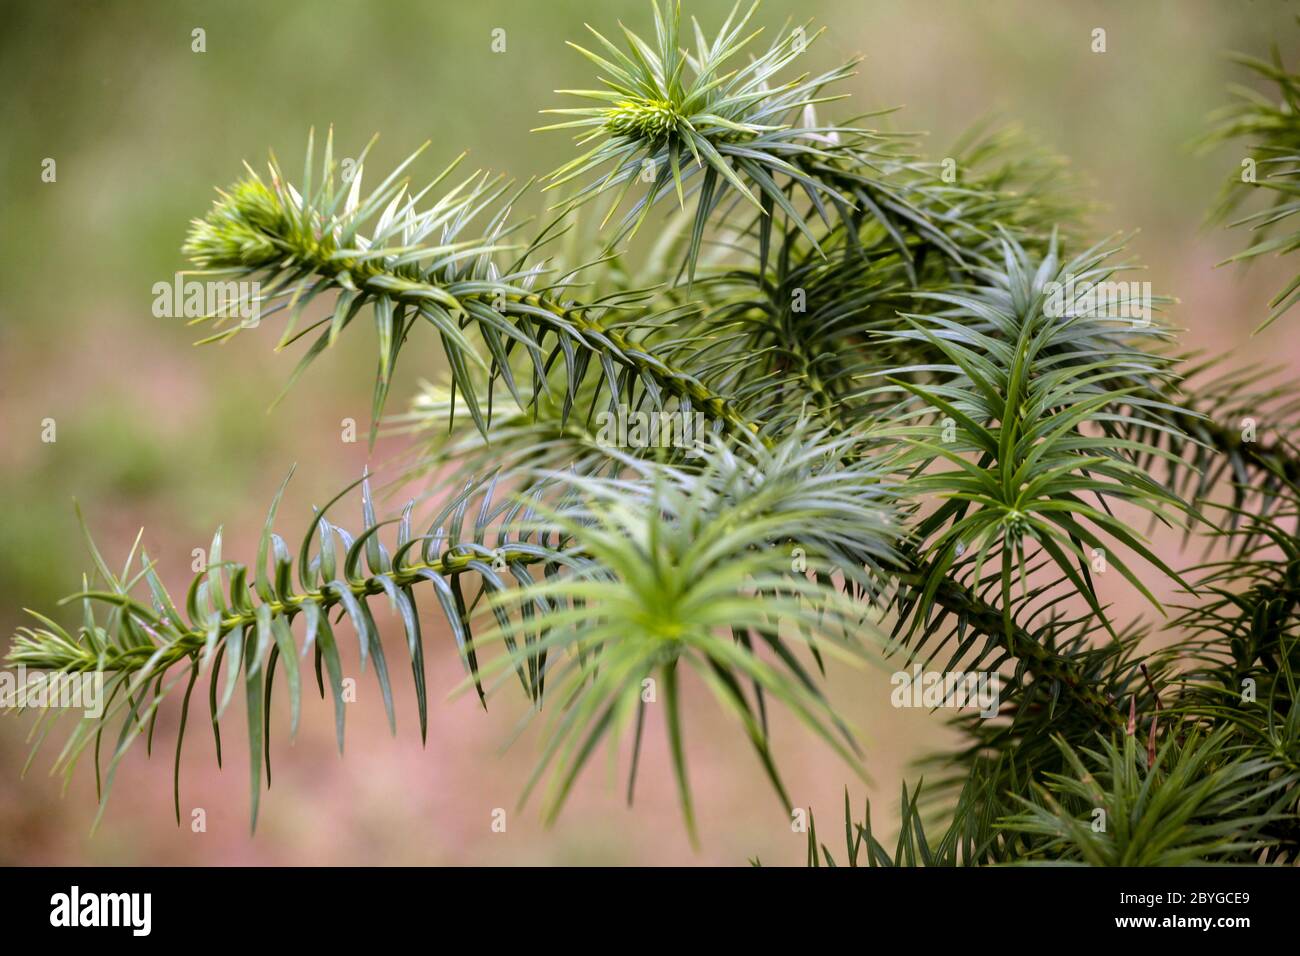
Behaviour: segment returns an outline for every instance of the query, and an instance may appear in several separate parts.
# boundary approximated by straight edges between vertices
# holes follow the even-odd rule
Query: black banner
[[[389,933],[434,927],[478,933],[495,942],[503,935],[536,938],[542,920],[554,921],[561,907],[571,907],[588,941],[607,928],[611,942],[637,924],[651,935],[691,927],[691,935],[770,942],[774,932],[817,938],[828,931],[860,935],[874,924],[891,937],[901,932],[921,945],[950,942],[956,935],[985,940],[1007,931],[1052,933],[1051,939],[1137,936],[1149,942],[1198,935],[1223,941],[1293,928],[1300,873],[1290,867],[1136,870],[1019,867],[974,869],[486,869],[428,870],[371,868],[31,869],[3,871],[7,940],[17,950],[28,939],[116,940],[129,946],[150,940],[185,941],[269,930],[306,942],[374,941]]]

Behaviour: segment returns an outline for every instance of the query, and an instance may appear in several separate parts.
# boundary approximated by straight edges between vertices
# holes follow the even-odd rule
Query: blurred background
[[[89,566],[71,502],[78,498],[110,564],[121,563],[138,529],[168,585],[184,593],[193,551],[224,524],[228,553],[251,562],[265,508],[291,463],[301,463],[277,523],[291,543],[310,519],[310,504],[324,502],[365,466],[373,356],[365,332],[324,356],[272,414],[266,412],[297,358],[271,352],[277,332],[246,333],[227,346],[192,347],[198,331],[152,314],[153,286],[186,266],[177,252],[187,224],[248,161],[260,167],[270,147],[295,170],[310,128],[336,127],[336,155],[354,156],[375,131],[382,135],[369,168],[380,171],[431,137],[427,174],[467,148],[472,162],[521,178],[546,172],[573,153],[564,133],[529,134],[541,108],[563,104],[553,88],[594,86],[591,68],[564,40],[583,41],[585,20],[612,37],[618,18],[640,33],[652,31],[648,0],[329,2],[7,2],[0,46],[0,514],[0,634],[11,635],[27,607],[49,612]],[[248,835],[247,761],[239,706],[230,708],[226,769],[217,771],[201,705],[194,706],[181,779],[187,826],[176,828],[170,800],[175,708],[160,717],[154,758],[137,745],[124,763],[98,832],[92,766],[84,761],[66,792],[46,771],[59,746],[45,747],[22,778],[32,717],[0,713],[0,864],[544,864],[801,863],[804,850],[737,727],[702,693],[689,700],[688,747],[703,846],[693,853],[680,823],[661,726],[649,724],[635,808],[595,760],[556,826],[543,829],[534,804],[515,810],[538,750],[532,733],[504,748],[524,710],[519,695],[500,694],[486,715],[471,697],[447,698],[463,676],[449,633],[429,614],[430,732],[422,749],[410,689],[400,680],[397,737],[390,737],[372,675],[361,677],[348,717],[348,754],[338,758],[329,706],[306,694],[302,732],[291,747],[284,700],[276,712],[274,786],[263,798],[258,834]],[[831,28],[809,51],[816,69],[863,53],[849,112],[901,104],[898,128],[929,131],[934,157],[975,119],[999,114],[1067,158],[1098,202],[1097,232],[1140,230],[1131,245],[1157,291],[1181,299],[1170,315],[1192,347],[1271,361],[1293,378],[1300,349],[1287,321],[1251,339],[1284,270],[1262,262],[1247,273],[1214,267],[1245,238],[1203,224],[1222,179],[1239,168],[1231,148],[1197,156],[1187,147],[1242,73],[1220,55],[1231,49],[1264,56],[1275,41],[1293,66],[1300,47],[1296,5],[1279,0],[1043,3],[1038,0],[765,0],[757,20],[771,31],[808,16]],[[812,807],[829,833],[838,831],[846,782],[857,808],[870,796],[878,829],[894,826],[900,779],[916,779],[909,765],[946,739],[940,717],[888,706],[888,672],[832,672],[830,696],[862,733],[872,780],[864,784],[797,729],[778,722],[775,748],[796,803]],[[429,339],[404,353],[389,410],[399,410],[419,378],[436,377],[442,358]],[[709,33],[730,8],[720,0],[685,0]],[[399,656],[400,628],[378,601],[374,612]],[[395,438],[379,443],[369,461],[381,465],[402,448]],[[360,423],[358,443],[339,440],[343,417]],[[207,832],[190,831],[191,809],[206,810]],[[507,832],[492,832],[493,809],[507,809]],[[1096,27],[1106,29],[1106,53],[1090,51]],[[44,419],[56,421],[56,442],[41,441]],[[505,30],[506,51],[492,52],[493,30]],[[41,181],[44,160],[55,159],[56,181]],[[206,52],[192,51],[194,29],[205,30]]]

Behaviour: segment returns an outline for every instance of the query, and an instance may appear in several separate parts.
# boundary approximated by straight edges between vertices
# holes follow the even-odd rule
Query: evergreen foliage
[[[380,522],[366,477],[300,522],[296,549],[276,532],[278,494],[250,564],[227,558],[219,531],[184,597],[168,594],[147,554],[133,550],[118,573],[95,550],[75,626],[41,615],[15,638],[8,662],[51,671],[105,673],[111,702],[102,718],[77,721],[56,762],[68,774],[90,748],[104,801],[127,748],[151,734],[159,706],[203,707],[221,759],[221,719],[236,696],[248,712],[252,818],[270,778],[273,693],[287,695],[295,730],[302,692],[333,696],[340,749],[344,742],[343,654],[374,670],[393,727],[392,673],[370,605],[387,601],[399,616],[423,734],[428,726],[421,607],[440,611],[467,671],[466,687],[484,701],[515,681],[545,734],[531,790],[552,820],[596,750],[632,739],[631,800],[645,725],[662,716],[684,819],[695,834],[681,685],[700,684],[736,722],[772,785],[774,824],[787,826],[792,802],[768,734],[769,710],[782,707],[859,775],[868,757],[822,688],[827,660],[1000,674],[997,716],[959,715],[960,745],[929,760],[928,783],[902,787],[902,833],[891,851],[845,801],[845,849],[832,851],[810,827],[809,863],[868,864],[1295,862],[1300,849],[1300,541],[1300,455],[1290,437],[1296,394],[1255,391],[1254,374],[1183,355],[1155,300],[1099,300],[1087,284],[1126,284],[1121,241],[1094,242],[1059,162],[1013,131],[976,131],[950,150],[958,177],[877,116],[821,120],[854,64],[816,72],[815,33],[788,27],[765,46],[739,9],[711,36],[669,4],[655,7],[655,36],[576,48],[598,68],[600,89],[571,91],[590,105],[558,109],[581,151],[544,181],[556,204],[541,225],[513,214],[532,192],[454,161],[423,186],[412,185],[420,151],[368,188],[365,154],[345,183],[332,136],[310,143],[296,183],[273,157],[265,175],[248,169],[191,228],[183,250],[208,279],[260,281],[260,318],[283,317],[279,347],[308,340],[292,381],[355,325],[374,323],[377,345],[372,422],[414,442],[403,472],[437,484],[441,509],[417,522],[417,503]],[[1271,203],[1242,220],[1262,236],[1236,258],[1294,251],[1299,78],[1277,60],[1248,64],[1279,87],[1280,100],[1242,91],[1213,136],[1248,140]],[[441,352],[446,378],[424,386],[404,413],[383,417],[397,359]],[[1122,620],[1098,592],[1102,572],[1143,598],[1153,619]],[[604,415],[652,422],[625,448],[601,436]],[[1186,561],[1162,560],[1143,528],[1184,536]],[[215,315],[209,340],[265,334]],[[350,533],[336,514],[349,495],[360,500],[361,523]],[[659,428],[703,422],[690,441],[663,441]],[[1296,301],[1300,278],[1275,298],[1270,322]],[[1162,607],[1156,582],[1179,588],[1179,605]],[[175,748],[177,821],[185,728]],[[1247,413],[1264,425],[1248,436],[1237,425]],[[41,715],[38,745],[59,717]],[[655,240],[637,231],[655,211]],[[1238,208],[1239,184],[1220,211]]]

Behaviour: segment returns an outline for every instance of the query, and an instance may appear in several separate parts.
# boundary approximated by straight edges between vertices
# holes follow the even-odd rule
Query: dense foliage
[[[1182,356],[1156,298],[1096,296],[1096,288],[1130,290],[1120,242],[1093,243],[1059,162],[1012,133],[977,132],[936,159],[877,116],[822,120],[851,66],[802,73],[816,35],[799,26],[763,47],[748,12],[735,11],[711,38],[669,6],[655,8],[655,36],[577,46],[601,78],[556,125],[576,130],[582,153],[544,180],[557,204],[540,226],[512,214],[532,193],[496,176],[447,167],[425,188],[410,185],[419,152],[367,190],[364,152],[347,181],[332,139],[310,144],[296,184],[273,157],[266,177],[249,169],[190,230],[184,251],[208,279],[259,281],[259,329],[214,314],[212,339],[261,334],[283,313],[281,346],[309,340],[294,379],[325,350],[361,338],[349,328],[373,322],[378,346],[371,439],[382,423],[395,364],[437,340],[448,374],[386,423],[417,442],[405,470],[448,489],[437,515],[380,521],[364,478],[358,531],[335,522],[341,496],[315,512],[294,549],[275,531],[277,495],[251,565],[228,560],[218,534],[183,600],[168,594],[147,555],[133,551],[118,574],[95,551],[75,628],[43,616],[16,637],[8,661],[53,671],[105,673],[112,702],[103,718],[79,720],[57,761],[68,772],[90,747],[105,798],[123,753],[151,729],[165,699],[188,714],[201,679],[220,755],[220,718],[236,695],[247,706],[253,815],[270,774],[272,689],[285,689],[295,728],[304,682],[333,697],[343,746],[344,618],[394,717],[389,667],[370,603],[387,600],[401,618],[424,733],[427,707],[420,604],[440,609],[480,698],[517,679],[546,736],[532,780],[553,818],[596,749],[632,738],[630,800],[647,717],[662,715],[686,823],[695,832],[680,700],[684,681],[706,686],[755,751],[784,816],[793,808],[768,736],[768,710],[783,707],[860,773],[864,754],[821,685],[827,659],[1001,675],[996,714],[960,713],[961,746],[935,757],[927,783],[903,790],[903,834],[890,852],[845,802],[845,850],[830,851],[811,828],[810,863],[945,864],[1048,860],[1131,865],[1215,861],[1293,862],[1300,851],[1300,541],[1300,456],[1289,437],[1294,395],[1253,391],[1253,374]],[[1278,61],[1252,64],[1282,96],[1245,95],[1218,119],[1217,138],[1245,139],[1260,174],[1228,190],[1224,215],[1262,188],[1272,199],[1240,220],[1263,234],[1241,256],[1296,249],[1299,78]],[[1155,610],[1157,623],[1119,619],[1097,592],[1100,573],[1118,577]],[[1171,567],[1145,539],[1142,527],[1185,535],[1187,562]],[[1173,582],[1185,600],[1163,609],[1153,581]],[[1274,300],[1275,319],[1300,295],[1300,276]],[[611,441],[608,421],[634,421],[628,435]],[[178,817],[184,721],[175,751]],[[42,715],[41,740],[59,715]]]

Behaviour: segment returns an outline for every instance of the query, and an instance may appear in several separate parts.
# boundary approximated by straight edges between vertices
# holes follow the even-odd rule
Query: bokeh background
[[[467,148],[473,162],[522,178],[550,170],[572,152],[564,133],[529,134],[556,88],[593,85],[587,62],[563,44],[584,37],[584,20],[609,33],[619,18],[641,32],[651,30],[648,1],[168,2],[4,2],[0,45],[0,634],[10,635],[28,607],[49,610],[89,566],[71,504],[78,498],[105,554],[120,562],[139,528],[168,585],[184,590],[194,549],[223,523],[230,554],[252,557],[263,512],[289,465],[302,463],[279,514],[286,538],[368,462],[365,444],[340,441],[342,417],[367,425],[373,353],[362,332],[323,358],[271,415],[266,410],[295,360],[272,352],[273,330],[242,336],[228,346],[191,347],[197,331],[151,314],[152,286],[185,266],[177,252],[188,219],[204,212],[214,192],[273,148],[294,169],[310,127],[335,126],[340,155],[355,155],[372,133],[382,133],[371,170],[396,162],[427,138],[435,143],[425,173]],[[91,836],[95,804],[91,767],[84,762],[66,793],[46,772],[57,747],[41,752],[23,778],[31,716],[0,715],[0,863],[55,864],[552,864],[799,863],[803,850],[738,730],[701,694],[689,699],[688,746],[704,842],[693,853],[679,822],[661,727],[650,724],[635,809],[624,807],[621,786],[595,761],[557,825],[543,829],[535,806],[514,809],[538,750],[530,733],[504,750],[524,707],[504,693],[485,715],[471,697],[446,698],[463,677],[449,634],[431,614],[426,620],[432,711],[428,745],[421,748],[410,689],[401,686],[398,736],[390,737],[370,674],[349,712],[347,757],[335,752],[329,706],[308,696],[298,742],[288,745],[286,712],[277,710],[274,781],[255,837],[248,834],[246,758],[239,706],[230,709],[227,769],[218,772],[198,705],[183,767],[183,808],[206,810],[207,832],[175,827],[170,800],[175,711],[163,714],[153,760],[138,746],[123,765],[102,826]],[[1246,272],[1215,268],[1244,238],[1203,226],[1207,208],[1240,159],[1230,148],[1196,156],[1188,147],[1241,72],[1220,55],[1233,48],[1263,56],[1275,41],[1293,63],[1300,46],[1295,4],[1275,0],[1166,0],[1048,3],[1037,0],[766,0],[758,20],[771,31],[805,15],[830,28],[809,53],[818,68],[861,52],[852,111],[902,104],[899,127],[929,131],[935,156],[976,118],[1000,114],[1067,158],[1101,208],[1094,218],[1098,232],[1139,230],[1131,245],[1157,290],[1180,297],[1172,316],[1190,346],[1272,362],[1293,378],[1300,349],[1288,323],[1250,338],[1283,271],[1265,262]],[[891,709],[886,671],[831,673],[831,696],[863,733],[872,780],[864,784],[795,728],[778,723],[776,747],[795,799],[835,833],[847,782],[856,807],[869,795],[878,828],[893,826],[900,778],[946,735],[940,720],[921,711]],[[419,378],[436,376],[442,359],[431,341],[405,352],[391,407],[398,407]],[[710,30],[729,8],[719,0],[684,2]],[[397,660],[401,631],[375,602]],[[390,439],[374,450],[372,464],[391,459],[401,443]],[[506,833],[491,832],[491,811],[508,809]],[[1090,52],[1093,28],[1107,30],[1107,52]],[[41,420],[57,421],[57,442],[41,442]],[[57,160],[57,182],[41,182],[43,159]],[[191,51],[193,29],[206,30],[206,53]],[[495,28],[506,30],[506,52],[491,51]]]

